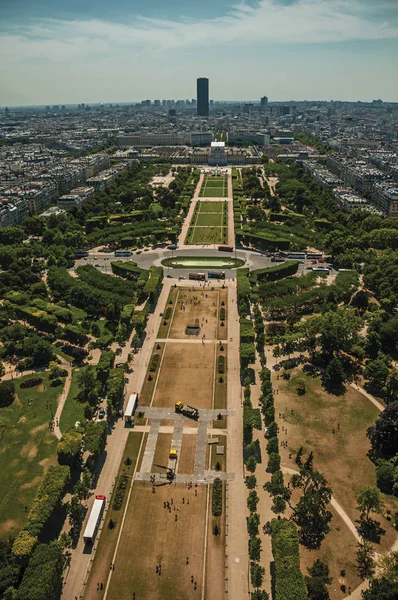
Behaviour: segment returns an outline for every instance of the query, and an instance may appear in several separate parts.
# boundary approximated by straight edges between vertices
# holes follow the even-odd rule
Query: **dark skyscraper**
[[[197,78],[197,116],[209,116],[209,82],[208,78]]]

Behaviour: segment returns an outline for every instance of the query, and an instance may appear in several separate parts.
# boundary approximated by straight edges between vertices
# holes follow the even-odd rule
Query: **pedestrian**
[[[189,558],[187,555],[186,559],[186,563],[188,566],[189,562]]]
[[[351,595],[351,587],[349,587],[348,590],[349,595]]]
[[[191,583],[194,583],[194,577],[192,574],[191,579]]]
[[[178,515],[176,513],[175,515],[175,521],[179,520],[178,519]]]
[[[340,424],[338,422],[338,430],[340,430]]]
[[[158,575],[158,569],[159,571],[158,565],[156,565],[156,572]]]
[[[185,499],[183,496],[182,501],[183,505],[185,503]]]
[[[100,590],[103,590],[103,584],[101,581],[100,586]]]
[[[335,429],[333,427],[332,431],[333,435],[335,433]]]

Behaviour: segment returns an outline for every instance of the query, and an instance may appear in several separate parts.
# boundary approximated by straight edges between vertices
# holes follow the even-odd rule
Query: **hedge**
[[[255,347],[253,342],[249,343],[241,343],[240,346],[240,358],[242,367],[248,366],[247,365],[255,362]]]
[[[224,307],[221,307],[220,310],[220,317],[219,317],[221,321],[225,321],[226,315],[226,311]]]
[[[241,319],[240,322],[240,342],[243,343],[251,343],[253,342],[255,337],[255,333],[252,321],[247,319]]]
[[[284,238],[277,238],[269,234],[256,234],[252,233],[242,230],[236,230],[236,241],[239,243],[243,241],[247,244],[251,244],[256,247],[263,249],[276,250],[278,249],[283,250],[288,250],[292,242]]]
[[[22,389],[34,387],[42,383],[43,379],[39,377],[38,378],[34,378],[24,381],[20,384],[20,388],[22,388]]]
[[[271,536],[272,550],[275,567],[275,600],[307,600],[307,595],[303,576],[300,570],[299,543],[297,528],[293,522],[282,519],[273,519],[271,522]]]
[[[163,277],[163,268],[159,267],[150,267],[149,272],[149,278],[144,287],[143,292],[147,294],[152,296],[156,295],[159,291],[162,283]]]
[[[38,489],[28,516],[28,523],[25,528],[18,535],[13,546],[13,554],[20,556],[22,555],[17,553],[21,551],[21,539],[26,537],[26,530],[32,536],[37,538],[41,533],[44,526],[59,505],[65,493],[66,488],[70,481],[70,468],[66,465],[55,465],[49,467]]]
[[[60,596],[62,588],[62,574],[64,557],[61,544],[57,541],[47,544],[41,544],[37,545],[25,571],[19,588],[15,596],[15,600],[51,600]]]
[[[135,280],[139,278],[143,272],[147,272],[137,266],[137,263],[133,262],[115,261],[111,263],[112,272],[116,275],[124,278],[129,279]]]
[[[299,265],[299,261],[291,260],[293,261],[287,261],[281,264],[272,267],[255,270],[251,272],[251,277],[255,276],[258,281],[264,282],[275,281],[295,274],[298,270]]]
[[[225,371],[225,358],[223,355],[219,355],[217,361],[217,369],[219,374],[223,374]]]
[[[123,473],[120,477],[114,494],[112,506],[113,510],[120,510],[122,505],[125,492],[127,485],[127,474]]]
[[[222,513],[222,483],[221,479],[217,478],[213,481],[212,490],[212,512],[213,516],[220,516]]]
[[[149,371],[151,372],[155,372],[158,367],[160,360],[160,354],[154,354],[152,357],[150,364]]]

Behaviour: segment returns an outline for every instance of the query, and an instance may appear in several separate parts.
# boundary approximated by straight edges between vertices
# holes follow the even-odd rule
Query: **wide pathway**
[[[243,444],[243,409],[241,392],[239,350],[239,324],[237,308],[237,297],[236,282],[228,282],[228,334],[229,338],[228,361],[228,409],[234,410],[234,416],[228,418],[227,455],[227,472],[235,474],[235,480],[228,482],[227,503],[227,564],[228,568],[227,577],[228,600],[242,600],[248,597],[249,587],[248,579],[249,575],[248,540],[246,522],[247,504],[246,506],[247,491],[244,481],[242,450]]]

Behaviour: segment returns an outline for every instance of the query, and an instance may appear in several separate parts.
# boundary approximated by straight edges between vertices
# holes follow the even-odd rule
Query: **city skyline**
[[[260,97],[264,92],[275,101],[325,100],[370,101],[375,98],[391,101],[398,100],[395,58],[398,50],[398,5],[390,0],[383,0],[375,7],[371,0],[339,0],[332,5],[324,0],[262,0],[231,5],[215,5],[206,0],[198,6],[192,1],[175,0],[166,8],[157,0],[149,6],[118,0],[110,7],[104,2],[95,3],[90,0],[82,6],[74,0],[66,6],[60,2],[15,0],[2,3],[0,10],[0,51],[2,55],[0,101],[2,106],[110,102],[125,102],[147,98],[191,98],[195,96],[195,73],[205,73],[212,82],[212,97],[215,101],[239,98],[244,101]]]

